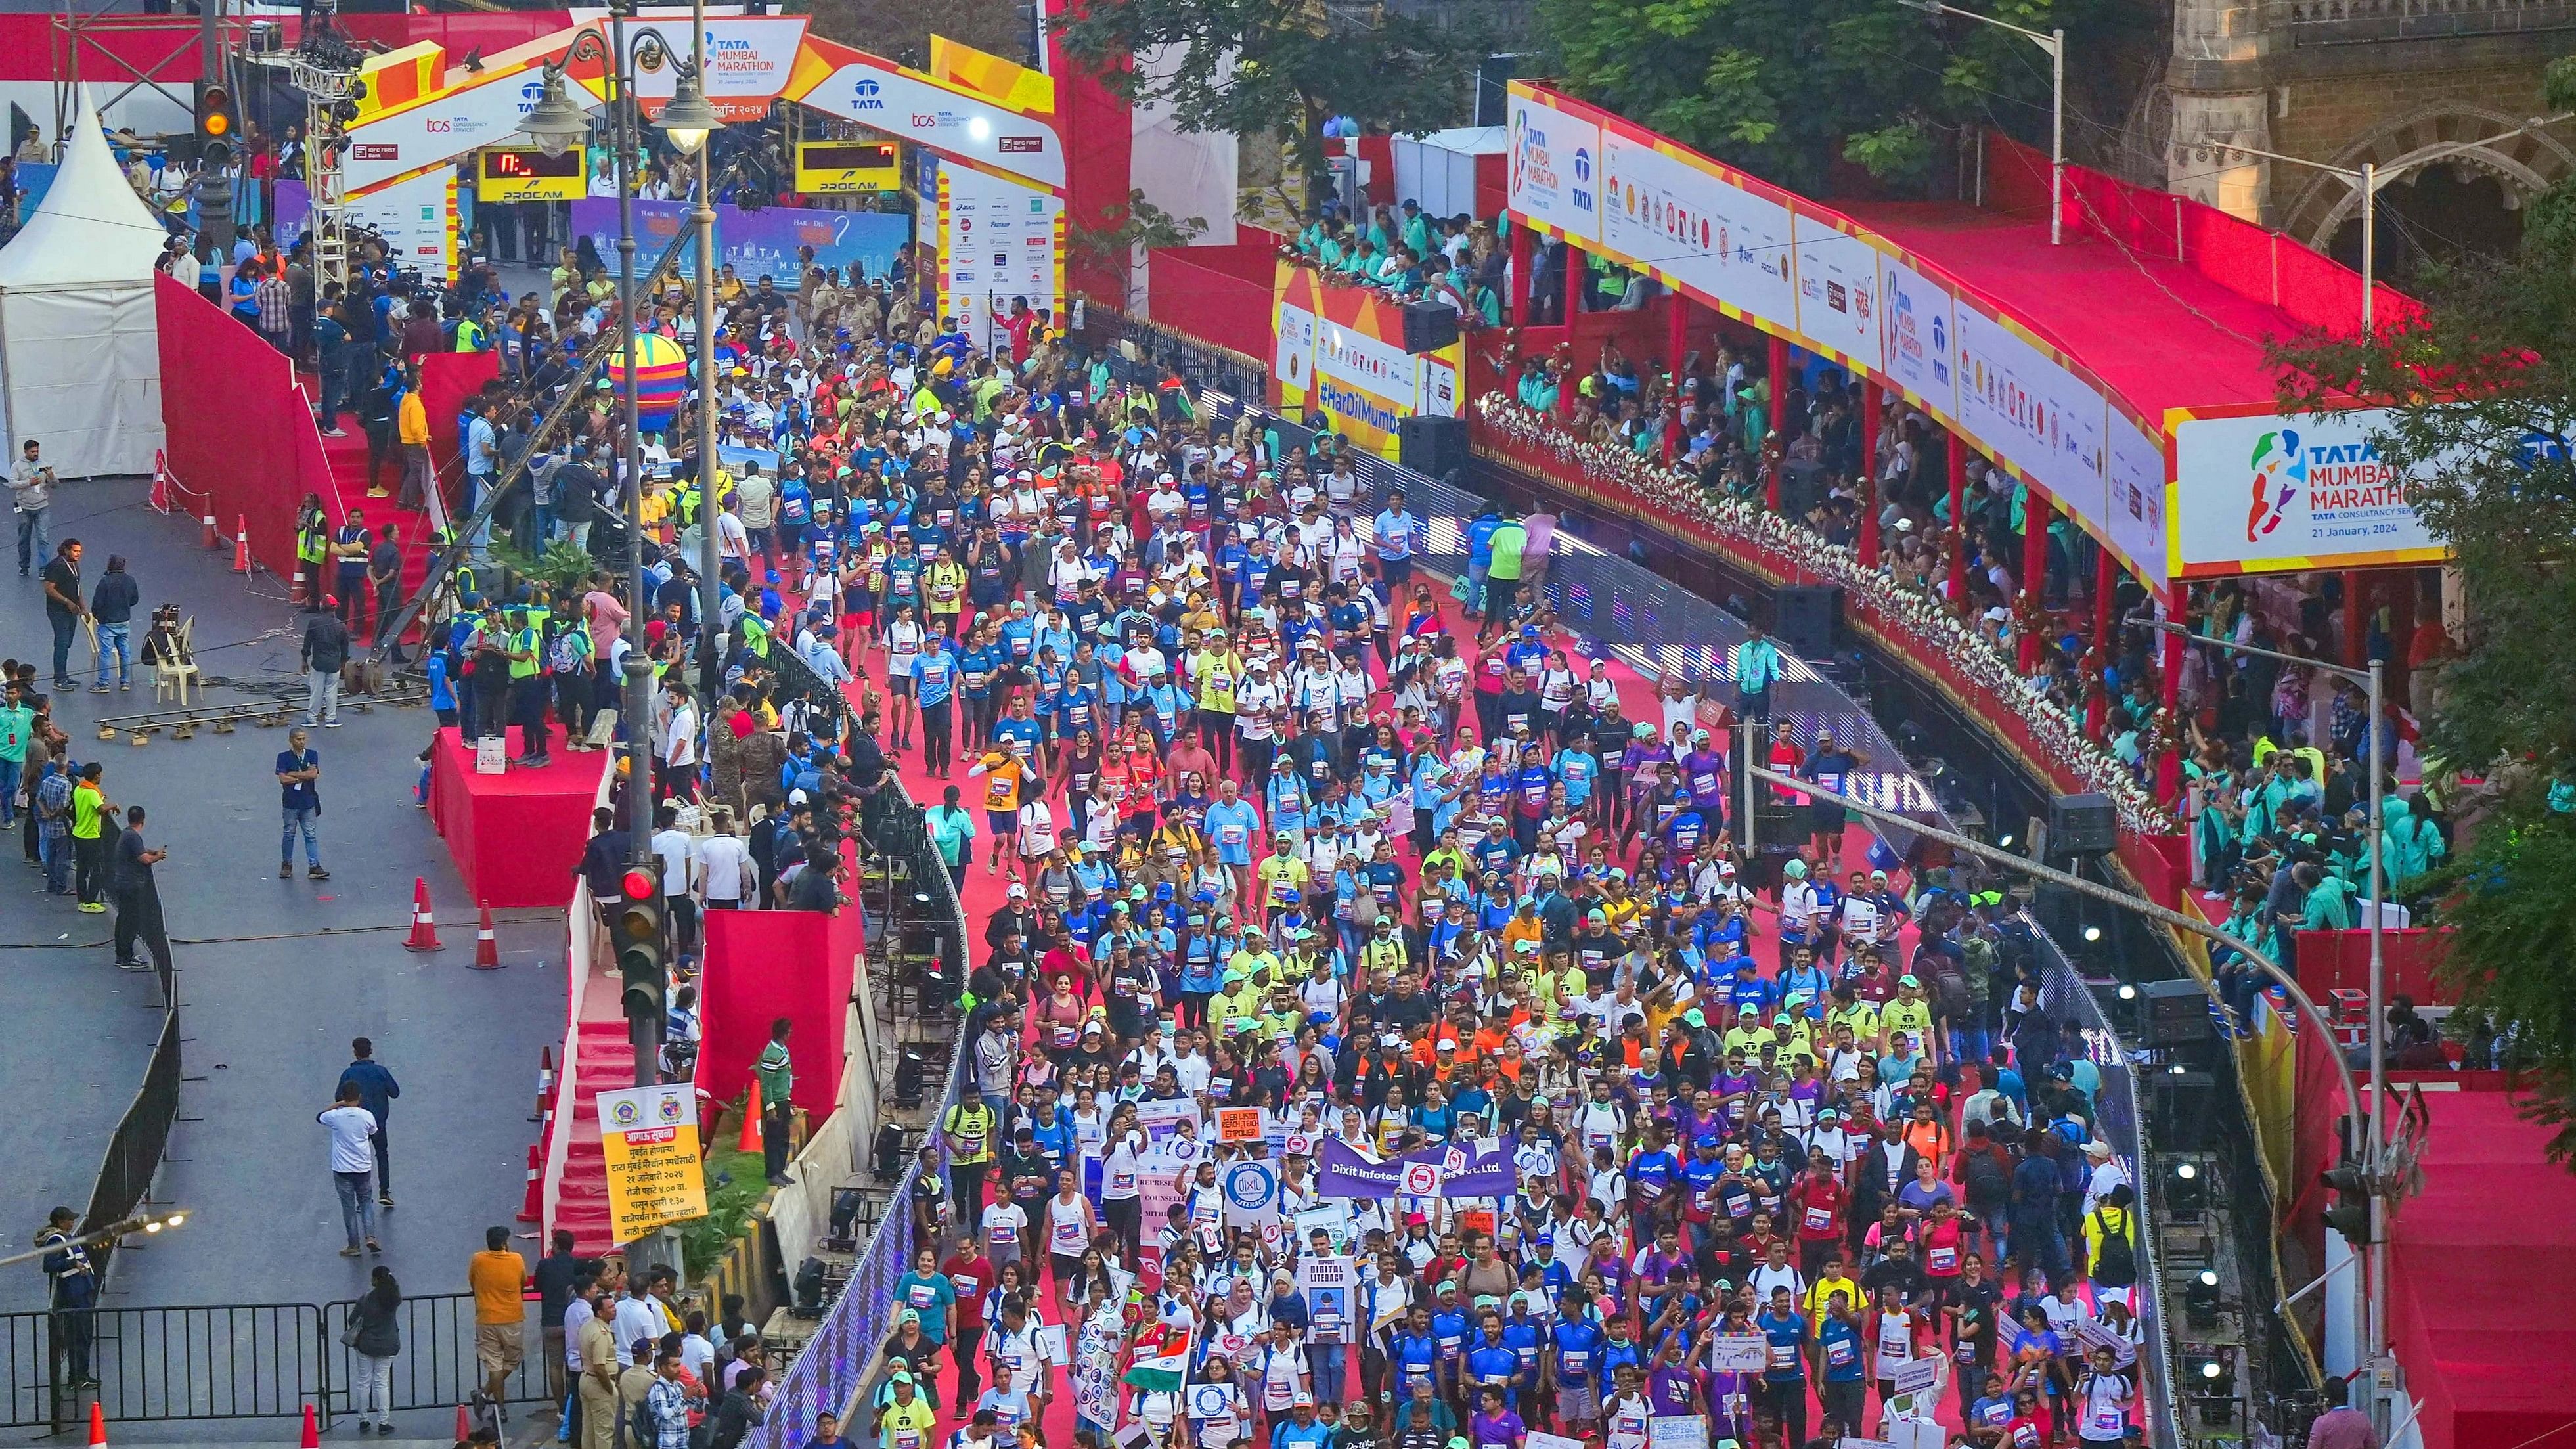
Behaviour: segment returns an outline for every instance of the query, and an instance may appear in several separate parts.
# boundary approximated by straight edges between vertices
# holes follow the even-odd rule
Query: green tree
[[[1989,120],[2044,146],[2050,93],[2048,58],[2026,39],[1969,20],[1939,19],[1895,0],[1538,0],[1554,74],[1567,90],[1719,159],[1812,195],[1823,187],[1833,161],[1846,159],[1890,180],[1920,175],[1935,156],[1937,132],[1969,120]],[[2036,31],[2084,25],[2104,10],[2099,0],[2002,0],[1979,11]]]
[[[1285,139],[1296,144],[1310,177],[1321,173],[1323,122],[1348,115],[1370,131],[1421,134],[1468,119],[1475,67],[1487,50],[1474,26],[1448,27],[1380,5],[1303,0],[1090,0],[1076,12],[1056,22],[1069,54],[1103,74],[1111,88],[1132,102],[1168,103],[1183,130]],[[1132,63],[1150,53],[1159,59],[1149,70]]]
[[[2536,1115],[2559,1126],[2552,1156],[2576,1160],[2576,842],[2576,604],[2576,329],[2576,187],[2566,182],[2526,205],[2523,245],[2511,258],[2461,258],[2431,267],[2417,286],[2424,306],[2365,337],[2308,335],[2277,350],[2285,406],[2309,413],[2357,397],[2386,399],[2391,417],[2372,437],[2384,460],[2406,478],[2416,510],[2453,554],[2466,597],[2468,630],[2420,706],[2429,774],[2453,768],[2489,782],[2473,799],[2477,820],[2437,883],[2431,919],[2456,930],[2443,973],[2466,1009],[2506,1033],[2512,1057],[2539,1075]],[[2549,110],[2576,105],[2576,65],[2561,59],[2548,75]]]

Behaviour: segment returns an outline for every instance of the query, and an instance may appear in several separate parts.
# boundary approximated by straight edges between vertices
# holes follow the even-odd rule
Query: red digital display
[[[483,153],[483,175],[490,180],[503,181],[573,178],[583,175],[584,158],[580,150],[572,150],[561,156],[550,156],[534,150],[488,150]]]

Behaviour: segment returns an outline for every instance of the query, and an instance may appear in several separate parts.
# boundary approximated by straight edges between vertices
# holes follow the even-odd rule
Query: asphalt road
[[[560,1041],[564,994],[562,920],[534,912],[500,924],[503,971],[472,971],[473,923],[443,845],[411,797],[432,720],[424,709],[345,710],[345,729],[321,731],[324,883],[277,877],[278,789],[271,772],[285,732],[254,727],[137,747],[93,738],[96,718],[153,708],[148,677],[130,694],[58,699],[56,712],[82,759],[101,759],[110,797],[148,808],[147,838],[171,853],[157,873],[179,967],[185,1070],[181,1114],[157,1193],[197,1214],[187,1227],[119,1260],[110,1306],[334,1301],[363,1289],[368,1263],[340,1258],[341,1228],[317,1112],[326,1106],[354,1035],[369,1036],[403,1088],[389,1120],[396,1208],[381,1231],[387,1262],[412,1296],[463,1290],[466,1260],[489,1224],[516,1224],[540,1048]],[[13,907],[0,913],[0,1012],[17,1038],[0,1057],[0,1158],[14,1167],[0,1193],[0,1226],[23,1243],[55,1202],[84,1205],[110,1128],[134,1095],[158,1022],[152,976],[111,968],[108,918],[35,894],[33,871],[1,877]],[[176,600],[195,614],[198,658],[208,674],[284,684],[295,678],[299,632],[280,580],[231,576],[227,557],[198,550],[196,526],[144,508],[144,483],[69,484],[54,504],[53,536],[81,538],[93,582],[110,552],[126,554],[147,606]],[[35,581],[0,576],[0,653],[43,659],[49,650]],[[428,878],[448,950],[413,956],[402,946],[415,876]],[[42,1283],[31,1267],[0,1277],[0,1311],[39,1306]],[[219,687],[216,702],[249,696]]]

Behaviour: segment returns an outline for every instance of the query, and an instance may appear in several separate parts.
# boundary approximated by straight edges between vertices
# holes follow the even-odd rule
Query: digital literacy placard
[[[693,1088],[685,1083],[600,1092],[596,1095],[614,1236],[619,1243],[633,1242],[664,1227],[706,1215],[707,1207]]]
[[[2284,416],[2266,407],[2173,411],[2166,417],[2172,452],[2167,534],[2170,572],[2183,578],[2441,561],[2449,552],[2428,530],[2409,501],[2404,479],[2380,455],[2371,435],[2387,421],[2384,410],[2369,409],[2317,416]]]

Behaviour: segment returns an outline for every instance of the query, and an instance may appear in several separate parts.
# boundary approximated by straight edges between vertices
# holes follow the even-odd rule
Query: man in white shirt
[[[689,696],[686,682],[676,673],[665,680],[666,717],[658,750],[660,779],[656,781],[656,792],[666,797],[696,798],[697,712]]]
[[[376,1195],[371,1188],[375,1163],[372,1139],[377,1127],[373,1115],[360,1105],[362,1094],[355,1081],[341,1085],[334,1105],[316,1115],[329,1135],[329,1161],[348,1239],[340,1255],[355,1258],[365,1251],[382,1252],[376,1237]]]
[[[735,834],[731,812],[719,807],[713,815],[714,834],[694,846],[694,890],[704,909],[740,909],[756,890],[754,864],[746,844]]]
[[[685,961],[694,953],[697,936],[697,912],[692,890],[691,868],[695,857],[695,837],[678,827],[678,808],[666,803],[655,810],[655,830],[648,843],[660,866],[660,890],[671,908],[673,939]]]

